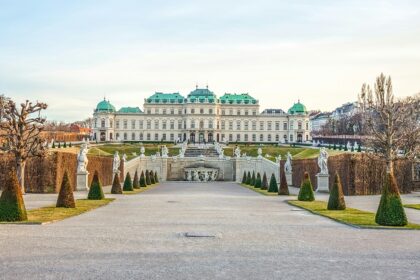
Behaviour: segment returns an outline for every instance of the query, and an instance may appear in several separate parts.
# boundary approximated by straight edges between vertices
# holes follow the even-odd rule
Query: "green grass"
[[[278,193],[272,193],[271,191],[271,193],[266,190],[262,190],[258,188],[255,188],[252,186],[244,184],[241,183],[240,185],[244,187],[254,191],[263,195],[272,196],[278,196]]]
[[[110,157],[114,155],[115,151],[119,152],[120,156],[125,153],[127,156],[128,161],[136,156],[132,154],[134,153],[140,156],[140,147],[143,146],[145,147],[145,155],[148,156],[155,154],[159,151],[162,145],[158,144],[145,144],[141,145],[140,143],[126,143],[122,144],[108,144],[100,145],[93,147],[89,150],[89,155],[106,156],[110,156]],[[168,148],[169,156],[177,155],[179,152],[179,148],[174,148],[172,144],[165,144]]]
[[[347,208],[344,210],[327,210],[327,203],[323,201],[312,201],[314,202],[292,200],[287,202],[291,205],[299,207],[309,211],[312,213],[327,217],[338,222],[357,227],[362,228],[392,229],[415,229],[420,230],[420,225],[410,223],[406,226],[401,227],[383,226],[379,225],[375,223],[375,213],[360,210],[351,208]]]
[[[113,201],[114,197],[101,200],[94,200],[80,199],[76,200],[76,208],[56,208],[55,205],[51,206],[43,207],[27,211],[28,221],[13,222],[19,224],[40,224],[59,221],[68,218],[79,215],[84,213],[106,205]]]
[[[145,191],[152,189],[159,185],[159,183],[157,184],[150,185],[146,187],[142,187],[139,189],[135,189],[132,191],[123,191],[123,194],[128,195],[132,195],[144,192]]]
[[[417,209],[415,210],[420,210],[420,204],[405,204],[404,207],[408,208]]]

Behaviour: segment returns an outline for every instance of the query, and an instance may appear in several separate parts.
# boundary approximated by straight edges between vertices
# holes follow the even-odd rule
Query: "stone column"
[[[323,174],[319,173],[316,175],[317,179],[317,188],[316,192],[324,192],[329,193],[329,174]]]
[[[82,172],[77,172],[77,178],[76,191],[88,191],[89,189],[88,182],[88,178],[89,172],[85,171],[80,171]]]

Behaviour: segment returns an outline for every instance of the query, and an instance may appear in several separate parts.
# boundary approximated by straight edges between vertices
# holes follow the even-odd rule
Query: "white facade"
[[[218,99],[210,90],[197,88],[185,98],[178,94],[172,94],[156,93],[145,101],[143,111],[138,108],[126,107],[118,111],[106,100],[99,103],[93,114],[93,137],[100,142],[107,141],[171,142],[188,140],[192,142],[210,142],[214,141],[223,142],[260,143],[297,142],[310,141],[309,120],[306,110],[300,102],[296,103],[287,113],[278,109],[268,109],[260,113],[259,102],[247,94],[226,94]],[[304,108],[301,112],[298,108]]]

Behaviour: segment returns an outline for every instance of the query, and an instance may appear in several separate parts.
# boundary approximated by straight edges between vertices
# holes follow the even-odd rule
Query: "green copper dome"
[[[288,114],[307,114],[307,110],[305,106],[299,101],[297,103],[293,103],[295,104],[288,110]]]
[[[217,98],[215,94],[207,88],[203,89],[196,87],[196,89],[191,92],[190,93],[188,96],[188,100],[191,102],[195,102],[197,101],[201,103],[205,102],[206,100],[211,103],[213,103],[215,102]]]
[[[98,103],[96,108],[95,112],[115,112],[116,110],[114,106],[108,101],[104,99],[104,100]]]

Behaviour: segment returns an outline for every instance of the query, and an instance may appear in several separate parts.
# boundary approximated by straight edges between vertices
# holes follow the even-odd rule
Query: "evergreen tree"
[[[270,182],[268,192],[276,193],[278,192],[278,188],[276,179],[274,174],[272,174],[270,180]]]
[[[21,187],[19,186],[18,179],[16,173],[16,171],[13,167],[8,173],[6,177],[6,184],[0,197],[0,221],[12,222],[15,221],[22,221],[27,220],[27,215],[22,194]]]
[[[262,186],[262,182],[260,173],[257,173],[256,181],[254,187],[256,188],[260,188],[260,190]]]
[[[128,172],[127,171],[127,175],[126,175],[123,187],[123,191],[133,191],[133,187],[130,173]]]
[[[158,171],[155,171],[154,176],[155,182],[156,184],[159,183],[157,172]]]
[[[156,183],[155,180],[154,175],[152,169],[150,172],[150,178],[151,184],[155,184]]]
[[[72,147],[72,143],[70,141],[69,143],[69,147]]]
[[[242,184],[246,184],[247,178],[246,171],[244,171],[242,180]]]
[[[278,194],[281,195],[289,195],[289,191],[285,172],[281,172],[280,177],[280,186]]]
[[[246,183],[247,185],[251,185],[251,175],[249,170],[247,174],[247,179]]]
[[[133,189],[139,189],[140,187],[138,175],[137,171],[136,169],[135,174],[133,180]]]
[[[334,184],[331,190],[329,198],[327,210],[345,210],[346,208],[345,200],[341,182],[338,172],[336,172],[335,175],[334,180]]]
[[[67,145],[65,140],[63,147],[63,148],[67,148]]]
[[[255,175],[255,171],[253,171],[251,179],[251,186],[255,186],[256,179]]]
[[[94,174],[94,176],[89,190],[88,197],[89,200],[101,200],[105,198],[100,180],[99,181],[99,176],[97,171],[95,171]]]
[[[261,189],[266,190],[268,189],[268,182],[267,177],[265,172],[264,172],[262,181],[262,185]]]
[[[334,143],[333,146],[333,150],[336,150],[337,148],[336,143]]]
[[[123,194],[123,193],[118,173],[115,173],[113,181],[111,190],[111,194]]]
[[[313,189],[310,178],[308,172],[305,172],[304,174],[304,178],[299,191],[298,198],[299,201],[315,201]]]
[[[146,181],[144,173],[144,171],[141,172],[140,181],[140,187],[147,187]]]
[[[146,183],[147,185],[151,185],[152,183],[151,184],[150,174],[148,170],[146,170],[145,175]]]
[[[404,226],[408,223],[406,215],[401,200],[397,184],[395,179],[392,173],[387,173],[385,183],[383,187],[380,203],[376,214],[375,221],[377,224],[385,226]]]
[[[56,207],[72,208],[76,207],[73,193],[73,189],[70,184],[67,171],[65,171],[62,181],[61,187],[59,193],[56,205]]]
[[[61,148],[61,143],[59,141],[58,146],[58,148]]]
[[[54,150],[55,146],[55,142],[52,143],[52,147]]]
[[[358,152],[362,152],[361,147],[361,145],[359,145],[357,151]]]

